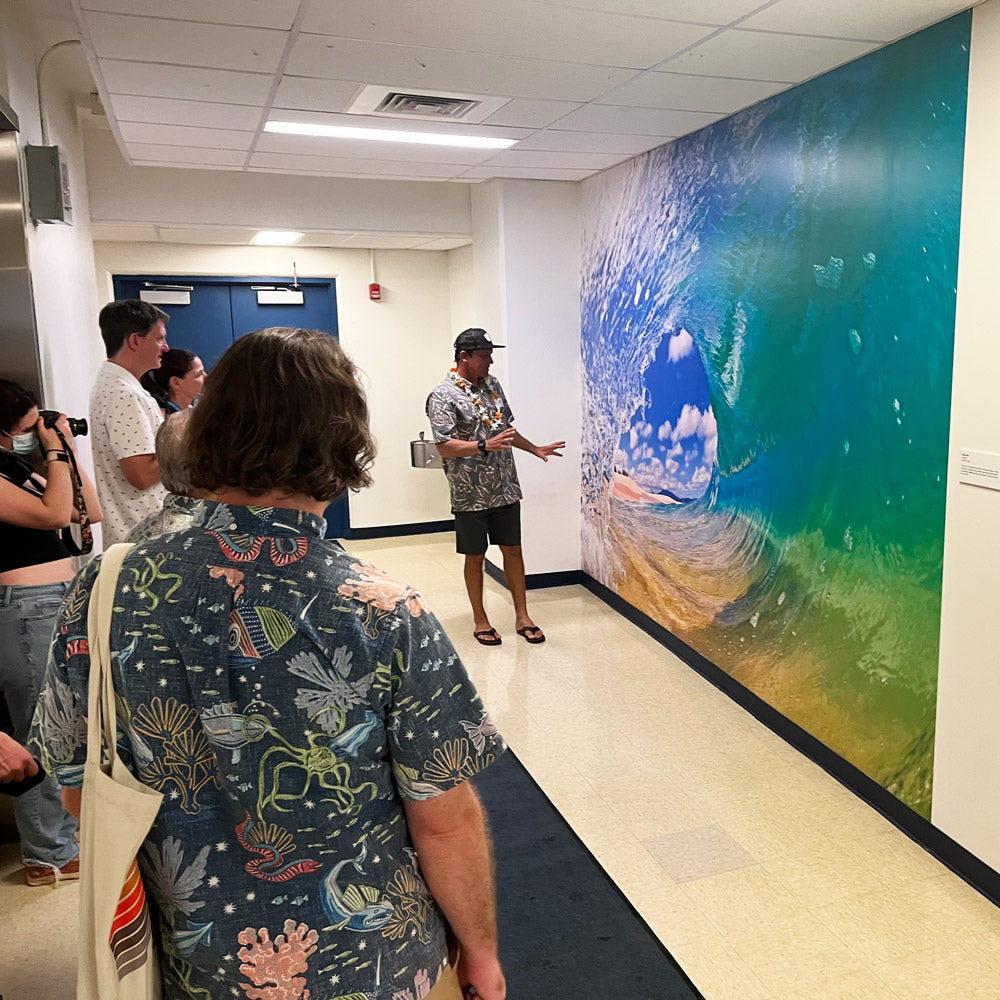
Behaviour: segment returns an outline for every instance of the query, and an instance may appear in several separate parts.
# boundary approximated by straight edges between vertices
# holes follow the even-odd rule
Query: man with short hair
[[[184,443],[187,424],[192,411],[190,407],[168,416],[156,432],[155,443],[155,458],[159,469],[161,482],[167,492],[161,509],[145,517],[129,534],[127,541],[135,543],[164,534],[185,530],[191,527],[207,493],[197,489],[191,484]]]
[[[498,380],[489,375],[493,351],[505,345],[495,345],[483,328],[469,328],[460,333],[455,342],[455,364],[448,377],[434,388],[427,399],[426,410],[449,484],[452,511],[455,516],[457,551],[465,556],[464,577],[474,616],[474,636],[482,645],[499,646],[503,638],[490,623],[483,604],[483,574],[488,543],[498,544],[514,605],[516,632],[532,645],[546,641],[544,634],[528,615],[520,525],[521,492],[511,449],[520,448],[547,462],[550,456],[560,457],[565,441],[539,446],[532,444],[513,427],[514,417]]]
[[[90,396],[90,412],[96,485],[104,512],[103,535],[105,546],[124,541],[133,527],[145,517],[159,510],[165,497],[155,456],[155,434],[164,417],[155,401],[140,385],[139,379],[148,371],[159,367],[162,354],[168,350],[165,323],[170,317],[154,305],[137,299],[109,302],[99,313],[99,324],[108,359],[100,368]]]

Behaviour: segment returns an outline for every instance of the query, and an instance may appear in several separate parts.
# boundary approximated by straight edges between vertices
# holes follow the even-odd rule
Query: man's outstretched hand
[[[562,457],[562,451],[566,445],[566,441],[560,441],[551,444],[540,446],[536,446],[535,453],[538,457],[547,462],[549,457]]]

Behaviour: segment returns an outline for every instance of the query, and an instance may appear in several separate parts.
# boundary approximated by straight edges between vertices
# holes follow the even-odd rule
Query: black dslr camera
[[[74,437],[86,436],[88,433],[88,424],[86,419],[67,417],[70,430]],[[53,428],[59,416],[59,412],[51,410],[39,410],[45,428]]]

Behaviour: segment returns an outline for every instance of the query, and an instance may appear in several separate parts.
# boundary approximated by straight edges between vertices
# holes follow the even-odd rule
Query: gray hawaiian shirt
[[[141,542],[128,554],[120,577],[110,642],[119,724],[118,754],[140,781],[164,793],[164,802],[139,857],[146,887],[159,912],[165,998],[284,998],[405,1000],[425,996],[448,962],[445,923],[424,881],[405,821],[404,801],[431,798],[463,782],[498,758],[505,747],[445,633],[415,591],[323,538],[324,520],[301,511],[230,506],[205,501],[197,515],[198,527]],[[89,601],[100,558],[81,571],[61,608],[32,737],[45,766],[64,786],[80,787],[86,751]]]
[[[428,396],[426,409],[435,441],[439,443],[452,439],[465,440],[485,440],[513,426],[514,417],[498,380],[488,374],[482,386],[462,389],[451,377],[439,383]],[[452,512],[487,510],[517,502],[522,497],[512,451],[506,450],[444,459],[444,470],[449,483]]]
[[[202,505],[203,501],[168,492],[165,498],[161,509],[147,516],[129,532],[127,541],[131,543],[145,541],[161,534],[183,530],[192,526],[195,515]]]

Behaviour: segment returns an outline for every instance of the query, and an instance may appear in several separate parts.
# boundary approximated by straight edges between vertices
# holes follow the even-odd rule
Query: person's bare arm
[[[458,975],[463,988],[473,984],[482,1000],[505,1000],[506,986],[498,955],[492,858],[483,810],[470,782],[464,783],[430,800],[405,802],[407,823],[427,885],[451,926],[461,948]]]
[[[160,476],[157,462],[154,454],[144,454],[121,459],[120,464],[123,473],[130,484],[137,489],[144,490],[159,482]]]
[[[0,508],[4,522],[22,527],[46,530],[63,528],[69,525],[73,510],[73,493],[69,465],[54,458],[46,463],[46,477],[43,488],[41,479],[36,481],[39,487],[45,490],[41,497],[19,488],[0,476]]]
[[[562,457],[561,450],[565,448],[566,442],[561,441],[541,446],[535,445],[515,430],[512,442],[513,447],[523,450],[547,462],[549,457]]]
[[[439,453],[443,458],[462,457],[470,457],[479,453],[478,440],[468,441],[454,438],[443,442],[435,443]],[[510,450],[514,443],[516,432],[512,427],[494,436],[486,439],[486,451],[495,451]]]
[[[61,787],[61,794],[63,805],[75,818],[79,819],[80,817],[82,794],[82,789],[67,787]]]

